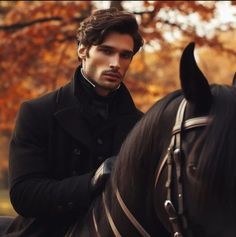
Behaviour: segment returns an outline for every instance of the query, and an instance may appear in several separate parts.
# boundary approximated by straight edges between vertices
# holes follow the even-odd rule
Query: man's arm
[[[90,187],[90,181],[92,176],[92,172],[81,176],[75,176],[60,180],[52,179],[48,167],[48,143],[47,118],[34,108],[28,103],[23,103],[20,109],[16,123],[16,125],[10,145],[9,173],[10,181],[10,195],[11,201],[16,211],[21,215],[27,217],[40,217],[44,215],[55,215],[69,213],[77,211],[78,212],[85,210],[89,205],[91,200]]]

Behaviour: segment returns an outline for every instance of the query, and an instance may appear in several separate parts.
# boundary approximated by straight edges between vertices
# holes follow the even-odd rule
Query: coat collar
[[[57,120],[61,127],[76,139],[88,146],[91,140],[87,118],[89,116],[90,118],[94,116],[93,111],[89,111],[86,106],[88,102],[88,95],[81,84],[82,76],[80,71],[80,67],[78,67],[73,77],[71,82],[66,85],[58,90],[57,99],[57,108],[55,114]],[[136,108],[129,92],[123,83],[120,87],[116,92],[112,101],[111,112],[117,123],[124,117],[132,119],[132,117],[138,117],[138,111]]]

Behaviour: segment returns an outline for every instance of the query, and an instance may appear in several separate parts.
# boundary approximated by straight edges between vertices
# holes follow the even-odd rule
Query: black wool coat
[[[124,139],[135,124],[143,114],[135,106],[129,93],[124,84],[113,94],[109,104],[109,116],[106,120],[101,118],[90,106],[91,98],[81,84],[82,76],[79,69],[77,69],[72,81],[63,87],[39,98],[25,102],[21,105],[10,145],[9,171],[10,181],[10,196],[13,206],[19,215],[15,219],[4,236],[19,237],[44,237],[63,236],[69,225],[78,218],[88,209],[92,199],[89,187],[92,175],[98,166],[108,157],[117,154]]]

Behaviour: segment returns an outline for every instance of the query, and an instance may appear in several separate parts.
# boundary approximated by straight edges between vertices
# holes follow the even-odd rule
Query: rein
[[[133,225],[138,231],[142,237],[152,237],[148,233],[143,227],[137,220],[134,216],[130,211],[124,202],[119,192],[118,188],[116,188],[116,190],[115,194],[118,202],[121,208],[127,217]],[[106,203],[105,197],[105,193],[103,192],[102,196],[104,208],[105,208],[105,213],[108,221],[115,237],[122,237],[116,226],[109,210]],[[98,230],[96,219],[93,210],[93,222],[97,236],[99,237],[101,236]]]
[[[165,209],[169,219],[172,229],[174,237],[183,237],[183,230],[181,229],[187,230],[188,225],[186,217],[184,213],[184,200],[182,178],[182,166],[183,162],[182,151],[181,135],[184,130],[189,130],[194,128],[207,126],[209,124],[210,120],[209,116],[197,117],[184,121],[184,116],[186,108],[187,102],[184,98],[180,104],[177,113],[175,124],[172,130],[172,136],[170,144],[168,148],[167,153],[157,169],[154,189],[157,190],[157,184],[165,164],[167,164],[167,180],[165,186],[167,189],[167,198],[164,204]],[[173,170],[173,164],[175,164],[177,194],[178,211],[175,210],[177,209],[172,205],[171,190]],[[191,232],[189,232],[189,236],[192,236]]]

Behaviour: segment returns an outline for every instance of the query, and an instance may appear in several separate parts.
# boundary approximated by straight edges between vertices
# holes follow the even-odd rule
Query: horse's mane
[[[161,130],[161,122],[162,114],[165,109],[171,101],[180,95],[179,91],[176,92],[172,93],[154,104],[138,123],[135,126],[126,138],[121,147],[112,177],[112,181],[119,185],[122,190],[123,186],[127,186],[132,189],[138,183],[133,179],[138,178],[135,176],[140,174],[140,178],[143,179],[142,173],[143,174],[149,170],[149,166],[153,164],[153,163],[157,164],[159,160],[157,156],[155,160],[153,157],[157,151],[157,143],[159,143],[158,146],[161,147],[159,144],[163,141],[155,139],[160,136]],[[129,181],[127,183],[123,183],[124,179]]]
[[[161,157],[161,147],[165,144],[158,138],[163,132],[162,121],[162,113],[165,109],[173,100],[181,95],[180,91],[176,91],[157,102],[143,117],[135,126],[128,135],[123,144],[117,158],[115,168],[111,177],[112,187],[118,187],[122,197],[125,197],[125,201],[131,212],[135,213],[135,217],[148,229],[147,224],[153,229],[153,224],[150,217],[151,213],[148,213],[148,210],[154,210],[148,205],[153,205],[152,189],[154,192],[154,178],[155,172],[158,162]],[[149,223],[144,223],[146,221]]]

